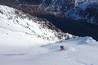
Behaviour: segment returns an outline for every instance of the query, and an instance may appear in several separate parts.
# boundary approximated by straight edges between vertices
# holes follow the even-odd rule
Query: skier
[[[60,46],[60,50],[64,50],[64,46]]]

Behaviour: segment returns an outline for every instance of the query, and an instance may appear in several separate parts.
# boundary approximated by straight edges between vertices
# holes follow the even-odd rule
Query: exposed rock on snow
[[[47,40],[53,41],[57,41],[61,40],[65,38],[64,36],[66,35],[58,29],[46,20],[43,20],[36,17],[34,17],[28,14],[26,14],[21,11],[7,6],[1,5],[0,6],[0,28],[1,28],[12,31],[13,32],[21,32],[26,34],[29,35],[33,36]]]

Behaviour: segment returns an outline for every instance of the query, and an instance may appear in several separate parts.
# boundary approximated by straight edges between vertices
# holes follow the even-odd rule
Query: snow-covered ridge
[[[39,38],[52,41],[57,41],[61,40],[65,38],[64,36],[66,35],[63,33],[58,29],[46,20],[39,19],[36,17],[34,17],[28,14],[26,14],[21,11],[7,6],[1,5],[0,6],[0,28],[1,28],[12,31],[13,32],[21,32],[29,35],[34,36],[38,38]]]

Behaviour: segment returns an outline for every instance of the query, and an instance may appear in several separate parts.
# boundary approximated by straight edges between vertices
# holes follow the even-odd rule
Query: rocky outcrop
[[[73,19],[76,20],[82,20],[89,23],[98,25],[98,21],[97,23],[98,19],[97,16],[98,18],[98,2],[92,2],[88,1],[88,2],[77,3],[79,4],[77,5],[73,8],[69,10],[66,12],[65,11],[65,16],[69,16],[68,17]]]
[[[31,1],[25,0],[0,0],[0,4],[6,5],[12,7],[17,8],[25,12],[29,13],[33,15],[42,15],[49,14],[58,15],[62,14],[63,15],[65,11],[71,9],[74,5],[75,1],[73,0],[36,0],[38,1],[34,0],[29,0]]]

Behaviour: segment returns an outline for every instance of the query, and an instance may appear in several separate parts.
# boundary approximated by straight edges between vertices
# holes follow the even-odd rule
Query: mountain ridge
[[[0,6],[0,24],[1,22],[0,27],[12,30],[18,32],[18,31],[23,32],[32,36],[33,35],[38,36],[36,37],[40,37],[47,40],[61,40],[59,39],[63,40],[66,35],[65,33],[61,32],[62,31],[58,29],[53,25],[46,20],[43,20],[36,17],[34,17],[28,14],[26,14],[21,11],[7,6],[1,5]]]

